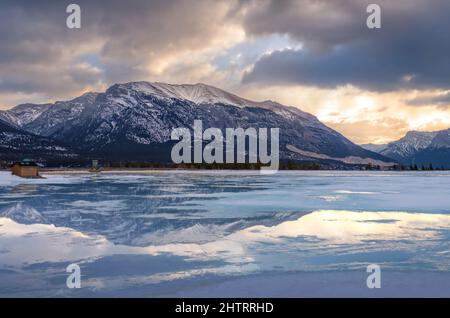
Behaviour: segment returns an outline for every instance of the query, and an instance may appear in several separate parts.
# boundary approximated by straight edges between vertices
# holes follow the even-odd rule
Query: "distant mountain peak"
[[[134,90],[146,94],[167,98],[173,98],[187,100],[199,105],[204,104],[218,104],[216,103],[240,106],[260,106],[261,103],[256,102],[245,99],[216,87],[202,83],[190,84],[170,84],[159,82],[149,82],[141,81],[139,82],[131,82],[113,85],[113,89],[116,87]]]
[[[437,131],[435,135],[429,146],[429,147],[434,149],[443,148],[450,148],[450,129],[446,129],[438,132]],[[450,157],[449,160],[450,162]]]
[[[380,153],[386,148],[387,144],[380,144],[368,143],[366,144],[361,144],[360,146],[365,149],[378,153]]]
[[[404,137],[385,145],[373,145],[369,144],[361,146],[367,149],[377,152],[387,157],[392,158],[406,164],[423,164],[427,166],[433,163],[447,167],[450,167],[450,129],[438,131],[410,131],[406,133]]]

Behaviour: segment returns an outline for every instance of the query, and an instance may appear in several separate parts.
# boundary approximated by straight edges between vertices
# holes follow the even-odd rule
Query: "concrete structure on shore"
[[[90,167],[89,171],[95,173],[101,172],[101,167],[99,165],[98,160],[92,160],[91,169]]]

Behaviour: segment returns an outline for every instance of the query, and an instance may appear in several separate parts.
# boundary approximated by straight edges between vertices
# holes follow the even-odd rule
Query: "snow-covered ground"
[[[262,176],[256,172],[234,171],[147,171],[146,173],[44,174],[45,179],[23,179],[12,176],[9,172],[0,172],[0,296],[206,296],[256,296],[286,297],[305,296],[426,296],[450,296],[450,174],[445,172],[303,172],[282,172],[273,176]],[[65,267],[71,263],[80,264],[82,271],[82,289],[73,290],[67,288]],[[382,289],[373,290],[366,288],[367,264],[378,264],[382,271]]]
[[[10,171],[0,170],[0,187],[5,187],[18,185],[23,184],[29,184],[27,185],[36,184],[48,184],[63,183],[67,184],[80,181],[77,177],[80,173],[75,171],[70,174],[41,174],[44,178],[23,178],[13,175]]]

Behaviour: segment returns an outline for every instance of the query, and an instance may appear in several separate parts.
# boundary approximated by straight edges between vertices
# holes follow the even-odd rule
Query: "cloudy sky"
[[[87,91],[102,91],[114,83],[144,80],[174,83],[207,83],[254,100],[273,100],[311,112],[322,121],[358,143],[372,142],[379,143],[399,138],[409,130],[434,130],[450,128],[450,0],[398,0],[394,1],[336,0],[127,0],[94,1],[2,0],[0,4],[0,109],[6,109],[24,102],[44,102],[73,98]],[[68,29],[66,25],[66,5],[77,2],[81,8],[81,29]],[[366,7],[370,2],[381,5],[382,29],[368,29]]]

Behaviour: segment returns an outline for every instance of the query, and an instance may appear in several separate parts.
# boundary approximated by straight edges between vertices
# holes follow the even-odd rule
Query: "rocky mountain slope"
[[[437,168],[443,167],[450,168],[450,129],[440,131],[430,132],[409,131],[405,136],[398,140],[385,145],[374,145],[368,144],[361,146],[367,149],[377,152],[387,157],[392,158],[406,165],[422,165],[429,167],[430,164]]]
[[[41,105],[31,104],[23,104],[0,114],[1,118],[19,129],[60,142],[64,142],[83,154],[117,160],[170,161],[170,149],[174,142],[169,139],[173,128],[184,127],[192,129],[194,120],[203,120],[203,128],[218,127],[224,132],[227,127],[234,128],[263,127],[280,129],[280,151],[281,159],[290,160],[306,160],[342,164],[353,164],[370,163],[383,165],[392,163],[382,155],[366,150],[353,143],[337,132],[323,124],[315,117],[294,107],[284,106],[273,101],[254,102],[205,84],[185,85],[174,85],[162,83],[134,82],[113,85],[103,93],[88,93],[69,101]]]
[[[20,129],[0,119],[0,159],[7,160],[19,160],[25,157],[29,157],[44,161],[53,160],[69,161],[77,156],[74,152],[62,143],[46,137],[38,136],[29,132]]]

